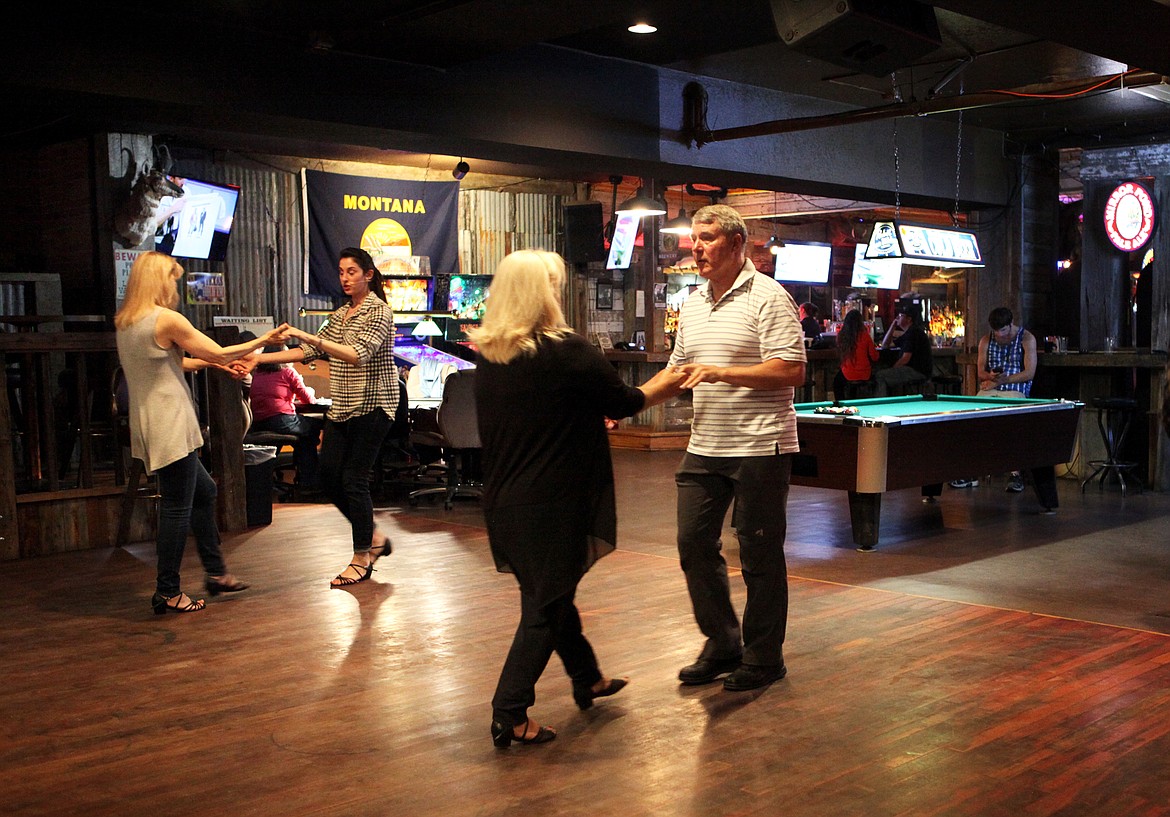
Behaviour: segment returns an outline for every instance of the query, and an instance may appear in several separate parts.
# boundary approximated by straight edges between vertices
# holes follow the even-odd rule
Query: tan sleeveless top
[[[129,395],[129,423],[132,455],[145,463],[147,472],[151,473],[186,456],[203,445],[193,398],[182,370],[182,350],[175,346],[168,349],[160,348],[155,339],[156,323],[164,307],[159,307],[132,325],[115,333],[118,353],[127,382]]]

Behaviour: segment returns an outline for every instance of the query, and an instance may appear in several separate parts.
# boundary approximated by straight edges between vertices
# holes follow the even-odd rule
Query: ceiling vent
[[[933,7],[909,0],[772,0],[773,17],[781,41],[796,51],[827,62],[873,76],[883,76],[913,63],[941,46],[941,38]]]

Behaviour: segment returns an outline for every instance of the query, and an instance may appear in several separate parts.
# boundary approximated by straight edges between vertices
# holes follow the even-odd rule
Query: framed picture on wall
[[[609,310],[613,309],[613,288],[612,284],[604,283],[598,283],[596,293],[596,308],[599,310]]]

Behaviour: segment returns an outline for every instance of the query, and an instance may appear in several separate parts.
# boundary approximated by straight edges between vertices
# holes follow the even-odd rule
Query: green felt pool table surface
[[[796,404],[799,450],[792,458],[792,485],[848,491],[855,540],[867,549],[876,544],[880,515],[880,494],[886,491],[914,487],[939,486],[931,495],[941,492],[941,484],[954,479],[1043,468],[1070,461],[1082,403],[1060,400],[947,396],[935,397],[916,396],[864,399],[846,404],[858,412],[851,415],[816,412],[833,406],[832,402]]]
[[[961,416],[987,416],[986,412],[1062,410],[1069,405],[1066,401],[1028,398],[1022,397],[986,398],[944,395],[936,398],[913,395],[909,396],[864,399],[846,402],[841,405],[858,410],[855,415],[846,415],[818,413],[817,409],[833,407],[832,402],[798,403],[795,407],[799,421],[813,419],[828,421],[839,419],[866,420],[910,423],[957,419]]]

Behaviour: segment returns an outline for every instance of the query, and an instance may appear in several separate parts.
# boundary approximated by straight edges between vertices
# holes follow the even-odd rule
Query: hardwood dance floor
[[[489,740],[490,697],[519,612],[514,579],[494,572],[476,503],[413,509],[384,504],[377,517],[396,545],[369,583],[334,591],[326,583],[346,562],[348,531],[340,515],[325,505],[277,505],[272,525],[227,538],[228,562],[254,589],[211,601],[201,614],[155,617],[148,608],[155,564],[149,543],[0,564],[0,813],[7,815],[589,815],[914,815],[1127,815],[1170,815],[1170,637],[1155,631],[1169,573],[1164,530],[1170,499],[1157,493],[1131,497],[1064,484],[1058,517],[1037,517],[1026,495],[1006,496],[1001,485],[945,494],[938,506],[923,506],[911,491],[887,496],[882,546],[863,555],[850,547],[843,495],[795,488],[790,499],[788,679],[754,693],[724,693],[720,685],[680,688],[674,676],[701,646],[674,551],[672,455],[617,451],[621,548],[586,576],[577,600],[605,671],[633,679],[625,691],[581,714],[555,657],[539,686],[533,716],[561,732],[552,745],[494,750]],[[191,592],[202,577],[191,545],[183,574]],[[730,532],[724,543],[733,564],[738,554]],[[742,580],[732,583],[742,608]]]

